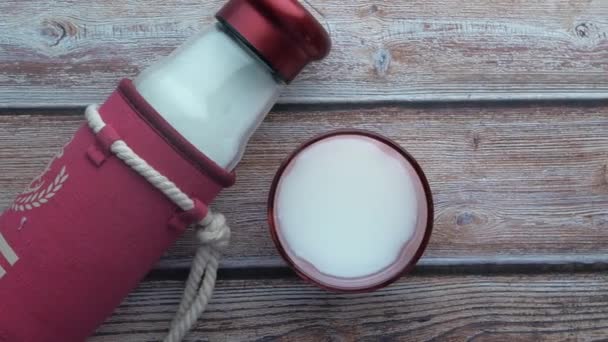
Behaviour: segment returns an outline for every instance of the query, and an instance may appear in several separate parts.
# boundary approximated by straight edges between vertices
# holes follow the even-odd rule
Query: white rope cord
[[[218,213],[212,213],[210,209],[207,216],[195,225],[197,237],[201,243],[195,255],[184,293],[176,315],[170,326],[170,330],[163,342],[181,342],[185,336],[194,325],[206,307],[211,296],[214,288],[221,249],[228,245],[230,237],[230,230],[223,215]],[[157,171],[144,160],[137,155],[123,140],[117,140],[111,145],[110,150],[127,165],[141,175],[151,184],[166,195],[169,199],[184,211],[192,210],[195,205],[193,200],[179,189],[175,184]],[[106,125],[99,113],[97,104],[86,107],[85,116],[89,126],[97,135]]]

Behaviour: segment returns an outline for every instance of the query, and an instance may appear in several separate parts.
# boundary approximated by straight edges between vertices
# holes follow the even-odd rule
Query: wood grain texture
[[[600,274],[560,275],[548,275],[528,276],[415,276],[402,279],[388,288],[370,294],[348,295],[331,294],[308,286],[295,279],[271,280],[220,280],[207,311],[187,341],[451,341],[603,341],[608,334],[608,277]],[[164,335],[180,298],[182,287],[180,282],[161,281],[145,283],[124,302],[89,342],[123,341],[127,342],[160,341]]]
[[[223,267],[270,267],[283,265],[269,237],[266,221],[266,202],[271,180],[281,161],[302,142],[316,134],[339,128],[355,127],[379,132],[395,139],[418,160],[427,174],[434,194],[436,210],[435,227],[431,241],[422,262],[427,265],[477,263],[519,264],[524,261],[533,265],[547,263],[608,263],[606,255],[608,243],[608,105],[558,105],[513,106],[490,105],[476,106],[455,105],[448,107],[440,106],[331,109],[310,108],[297,111],[276,111],[269,116],[255,135],[239,168],[237,185],[223,193],[213,206],[225,213],[233,230],[232,243],[223,260]],[[81,120],[79,113],[69,111],[68,115],[21,115],[6,113],[0,119],[0,208],[8,206],[11,200],[44,166],[53,153],[67,140]],[[189,231],[160,263],[165,268],[188,267],[195,247],[193,233]]]
[[[285,93],[281,100],[286,103],[524,99],[608,99],[608,2],[601,0],[551,0],[515,1],[509,0],[456,2],[448,0],[377,1],[369,0],[307,0],[331,32],[334,44],[331,56],[323,62],[312,66]],[[184,1],[172,0],[111,0],[100,2],[65,0],[5,0],[0,3],[0,107],[80,106],[102,100],[123,76],[134,76],[138,71],[167,54],[184,40],[211,22],[212,15],[225,0]]]

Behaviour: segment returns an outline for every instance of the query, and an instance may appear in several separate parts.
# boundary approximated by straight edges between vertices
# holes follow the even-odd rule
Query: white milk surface
[[[135,79],[134,84],[140,93],[177,131],[202,152],[219,165],[229,170],[235,167],[242,156],[247,141],[276,101],[282,84],[277,82],[267,67],[242,46],[217,27],[213,27],[191,39],[169,56],[146,70]]]
[[[368,276],[384,269],[396,261],[404,246],[414,234],[418,210],[414,175],[407,167],[407,160],[393,149],[374,139],[358,135],[340,135],[314,143],[300,152],[287,168],[280,181],[275,196],[275,219],[284,244],[298,257],[313,265],[320,272],[331,276],[349,278]]]

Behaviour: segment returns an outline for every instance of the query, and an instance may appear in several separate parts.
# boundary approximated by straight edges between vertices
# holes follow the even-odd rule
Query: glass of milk
[[[295,151],[281,166],[273,182],[269,198],[269,222],[271,234],[279,251],[286,261],[302,277],[326,289],[345,292],[357,292],[373,290],[387,285],[412,268],[423,253],[431,234],[433,219],[433,205],[431,191],[426,177],[414,158],[393,141],[374,133],[356,130],[330,132],[308,141]]]

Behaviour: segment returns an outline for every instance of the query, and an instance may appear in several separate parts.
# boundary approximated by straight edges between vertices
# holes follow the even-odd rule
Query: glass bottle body
[[[169,56],[144,71],[134,79],[135,86],[140,93],[160,115],[191,143],[209,158],[225,169],[230,170],[234,169],[242,157],[247,143],[253,133],[276,102],[284,83],[275,76],[274,72],[245,45],[220,23],[216,23],[207,30],[193,37],[177,49]]]

